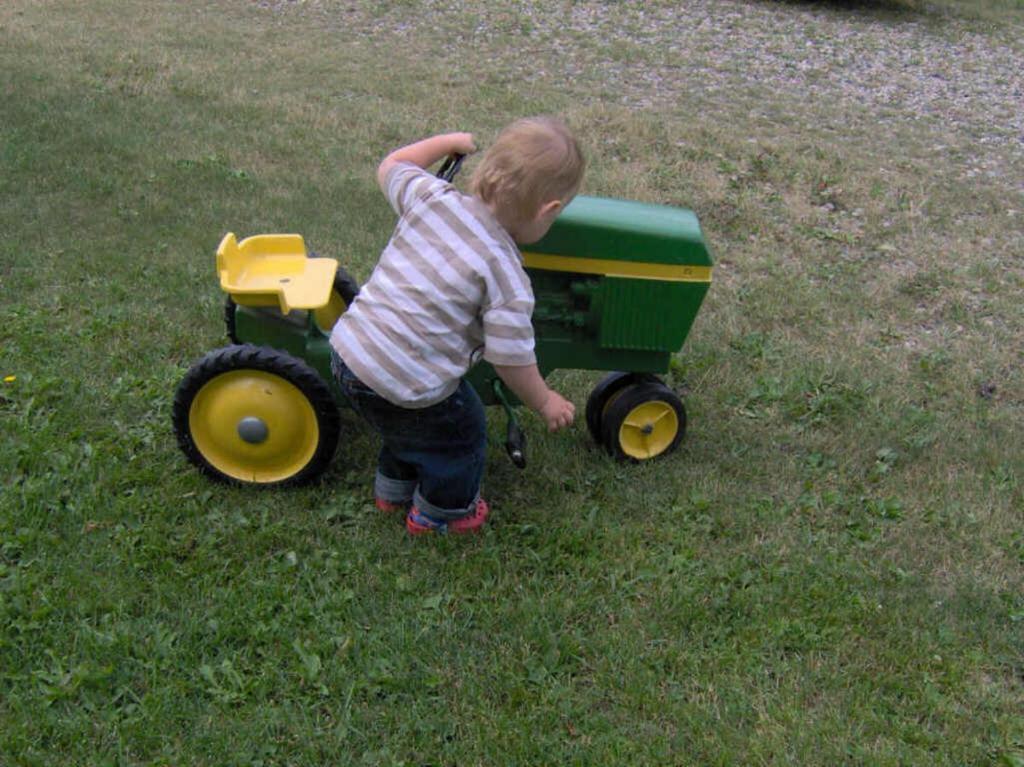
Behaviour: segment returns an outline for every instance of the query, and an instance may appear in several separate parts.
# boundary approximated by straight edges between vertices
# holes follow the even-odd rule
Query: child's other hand
[[[553,432],[572,424],[575,413],[575,406],[556,392],[550,391],[546,400],[538,412],[546,423],[549,431]]]

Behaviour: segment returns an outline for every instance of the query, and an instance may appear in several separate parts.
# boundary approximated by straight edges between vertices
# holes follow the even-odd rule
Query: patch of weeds
[[[739,206],[733,201],[722,199],[707,201],[702,207],[702,220],[707,222],[706,226],[712,231],[717,230],[724,233],[728,232],[734,235],[745,231],[748,225],[744,220]]]
[[[861,413],[867,401],[867,388],[851,384],[840,379],[832,373],[825,373],[802,377],[796,380],[786,393],[785,415],[806,427],[813,427],[825,424],[838,424]]]
[[[1017,490],[1020,486],[1018,475],[1013,465],[1004,462],[996,465],[990,470],[989,475],[996,488],[1005,491],[1012,491]]]
[[[838,462],[833,456],[819,452],[813,452],[806,455],[804,461],[804,465],[813,472],[824,473],[830,473],[836,471],[838,467]]]
[[[355,495],[346,495],[339,498],[335,497],[329,505],[320,511],[322,519],[328,523],[342,526],[359,524],[363,522],[367,509],[367,504]]]
[[[758,363],[768,363],[778,359],[780,355],[769,334],[759,331],[754,331],[730,340],[728,345],[739,354],[746,361]]]
[[[868,480],[877,483],[891,473],[896,465],[899,457],[899,453],[891,447],[883,447],[876,451],[874,463],[868,473]]]
[[[738,413],[747,418],[762,420],[770,417],[774,414],[776,406],[785,399],[787,388],[781,377],[777,376],[759,376],[752,383],[751,387],[739,397],[734,399],[734,404]]]
[[[13,380],[6,381],[0,389],[3,399],[0,405],[16,427],[28,428],[35,432],[52,418],[61,402],[67,384],[60,376],[33,373],[29,371],[10,376]]]
[[[321,679],[324,668],[323,660],[319,654],[308,647],[300,639],[296,638],[291,645],[298,659],[299,665],[299,675],[304,685],[311,686],[322,696],[327,696],[331,693]]]
[[[1011,559],[1024,567],[1024,533],[1020,532],[1014,532],[1004,544],[1004,548]]]
[[[717,169],[720,174],[732,177],[737,175],[739,171],[739,167],[733,161],[726,157],[722,156],[717,157],[718,162]]]
[[[834,242],[846,245],[852,245],[856,244],[859,238],[855,233],[835,228],[829,228],[820,226],[810,227],[802,226],[798,229],[805,235],[818,240],[828,242]]]
[[[859,543],[870,543],[879,539],[884,531],[883,524],[890,524],[902,521],[904,517],[904,505],[901,499],[893,496],[879,497],[863,496],[847,507],[848,516],[845,523],[845,531],[848,536]]]
[[[777,199],[777,191],[771,185],[779,174],[779,169],[785,167],[780,164],[778,155],[774,150],[767,148],[760,148],[757,152],[745,158],[742,164],[724,156],[718,157],[718,172],[727,178],[729,190],[741,193],[749,191],[756,196],[764,196],[770,199]]]
[[[808,482],[796,500],[785,505],[786,516],[798,516],[801,523],[807,525],[812,529],[831,530],[840,521],[846,519],[847,529],[849,528],[849,515],[857,504],[856,499],[852,499],[840,489],[816,490],[812,483]]]
[[[778,154],[773,149],[767,148],[763,148],[750,159],[750,173],[752,177],[759,181],[767,181],[771,180],[780,164]]]
[[[253,177],[248,171],[234,166],[222,155],[212,154],[196,159],[182,159],[175,162],[175,168],[196,183],[214,181],[225,181],[246,184],[253,184]]]
[[[933,297],[941,294],[944,289],[948,287],[948,277],[942,272],[938,270],[920,269],[912,275],[901,280],[897,288],[899,293],[917,299]]]
[[[899,498],[893,497],[887,497],[883,498],[868,498],[864,499],[864,509],[866,513],[881,520],[894,521],[899,521],[903,519],[904,515],[904,508],[903,503]]]
[[[695,347],[688,347],[684,353],[675,355],[670,359],[669,382],[676,384],[683,385],[712,371],[720,364],[718,350],[710,347]]]
[[[844,192],[843,188],[837,186],[831,177],[827,176],[820,178],[814,185],[810,197],[811,202],[819,207],[823,207],[831,212],[845,208],[842,198]]]
[[[949,322],[956,325],[967,325],[972,322],[974,315],[969,305],[964,301],[955,298],[946,302],[942,309],[942,317]]]
[[[203,682],[201,686],[204,692],[215,700],[223,704],[233,705],[241,703],[247,699],[252,691],[253,681],[242,674],[231,659],[224,659],[216,666],[206,663],[199,666],[198,672]]]
[[[954,358],[945,349],[935,349],[920,354],[917,359],[917,368],[920,373],[927,377],[934,376],[949,368]]]
[[[938,440],[941,430],[937,415],[927,408],[915,405],[911,405],[905,410],[897,427],[902,434],[901,441],[902,446],[913,455],[917,455],[934,445]]]
[[[1024,744],[1018,749],[1008,750],[999,752],[995,764],[999,767],[1024,767]]]
[[[45,654],[50,660],[48,666],[32,671],[31,675],[36,681],[41,699],[46,707],[61,701],[75,701],[83,690],[103,688],[114,671],[113,666],[98,666],[90,661],[71,665],[66,659],[58,657],[54,651],[48,649]]]

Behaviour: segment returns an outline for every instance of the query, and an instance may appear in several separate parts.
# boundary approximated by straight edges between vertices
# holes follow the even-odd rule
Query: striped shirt
[[[520,366],[536,363],[531,317],[534,304],[533,291],[515,243],[481,200],[465,194],[413,164],[399,163],[388,174],[385,185],[387,198],[400,219],[369,280],[332,330],[331,345],[360,380],[393,404],[412,409],[427,407],[452,395],[466,371],[481,357],[492,364]]]

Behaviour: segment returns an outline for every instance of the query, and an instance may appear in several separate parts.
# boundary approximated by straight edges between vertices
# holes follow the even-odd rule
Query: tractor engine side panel
[[[602,349],[627,349],[674,352],[681,348],[693,323],[708,288],[708,284],[693,284],[613,277],[607,277],[602,281],[600,300],[602,308],[597,337],[598,343]]]

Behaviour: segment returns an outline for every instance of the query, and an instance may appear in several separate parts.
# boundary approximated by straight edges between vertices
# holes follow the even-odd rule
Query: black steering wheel
[[[460,169],[465,156],[464,154],[455,153],[448,156],[443,163],[437,173],[437,177],[447,182],[451,183]]]

